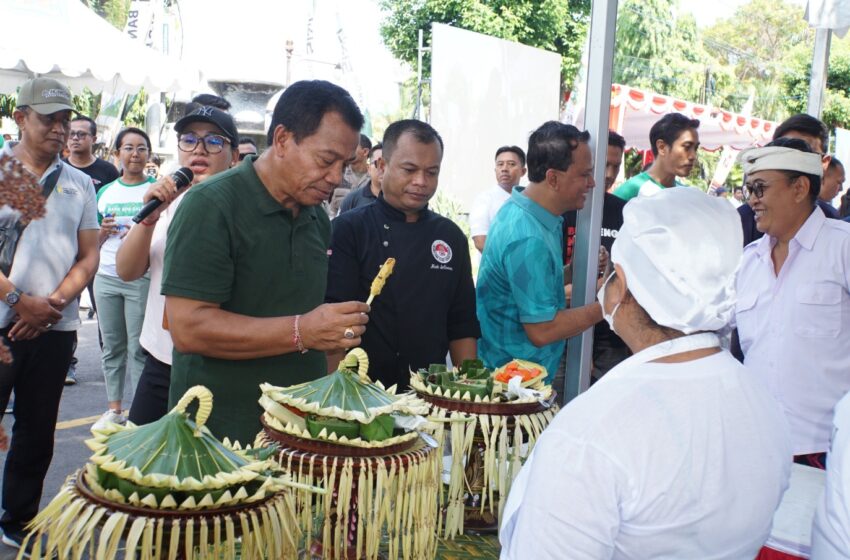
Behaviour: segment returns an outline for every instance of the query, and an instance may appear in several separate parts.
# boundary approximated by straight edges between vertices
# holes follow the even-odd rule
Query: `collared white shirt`
[[[642,363],[660,344],[633,356],[606,374],[596,385],[566,405],[541,436],[513,484],[501,520],[501,560],[535,560],[753,559],[768,536],[773,514],[787,486],[791,463],[788,429],[776,403],[746,368],[725,351],[684,363]]]
[[[477,195],[471,209],[469,217],[470,229],[470,236],[476,236],[487,235],[488,231],[494,220],[496,215],[501,208],[510,198],[511,194],[497,185]]]
[[[816,560],[850,560],[850,475],[850,421],[850,393],[838,403],[835,409],[834,430],[827,463],[825,489],[818,506],[813,525],[811,559]]]
[[[770,254],[777,241],[767,235],[745,247],[737,282],[738,298],[735,317],[746,366],[762,379],[784,410],[790,427],[795,455],[822,452],[828,449],[832,424],[833,408],[850,388],[850,250],[850,223],[826,219],[820,208],[816,208],[789,244],[789,254],[777,277]]]

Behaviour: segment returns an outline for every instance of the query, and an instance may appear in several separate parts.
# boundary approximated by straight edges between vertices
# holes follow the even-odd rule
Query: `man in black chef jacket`
[[[340,215],[333,223],[329,263],[326,303],[367,299],[372,281],[386,258],[396,258],[395,270],[371,305],[369,328],[362,338],[362,346],[370,358],[369,376],[389,386],[396,384],[402,389],[407,387],[410,370],[444,362],[448,352],[454,364],[476,356],[476,340],[480,336],[467,237],[452,221],[429,210],[426,205],[436,192],[443,152],[443,140],[429,124],[416,120],[402,120],[389,125],[383,137],[383,157],[385,165],[381,194],[375,203]],[[328,370],[334,370],[342,357],[341,353],[328,355]]]

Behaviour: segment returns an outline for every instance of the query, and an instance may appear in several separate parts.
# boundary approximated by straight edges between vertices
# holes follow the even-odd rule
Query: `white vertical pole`
[[[810,87],[807,106],[807,113],[819,119],[823,109],[824,93],[827,83],[828,65],[832,31],[825,28],[818,28],[816,32],[810,80]]]
[[[595,300],[596,292],[597,267],[605,186],[604,180],[611,93],[613,62],[618,0],[596,0],[592,4],[586,89],[585,125],[592,135],[590,145],[594,160],[594,178],[596,185],[584,207],[578,214],[573,260],[573,286],[571,307],[579,307]],[[591,329],[568,341],[564,394],[566,403],[589,387],[593,337]]]

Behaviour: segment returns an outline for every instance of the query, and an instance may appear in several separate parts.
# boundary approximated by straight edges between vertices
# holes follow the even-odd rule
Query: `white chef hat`
[[[629,290],[638,303],[656,323],[689,334],[700,331],[717,331],[727,326],[731,319],[736,299],[735,278],[742,254],[742,230],[737,212],[725,199],[709,196],[692,187],[676,187],[662,190],[654,196],[633,198],[624,208],[624,222],[613,245],[611,259],[624,269]]]

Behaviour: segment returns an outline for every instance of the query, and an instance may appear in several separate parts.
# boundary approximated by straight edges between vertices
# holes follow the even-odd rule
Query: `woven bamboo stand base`
[[[160,510],[115,503],[98,496],[89,489],[81,470],[69,477],[57,496],[31,523],[29,538],[36,539],[31,558],[79,558],[86,553],[90,558],[107,559],[120,558],[150,560],[189,558],[242,559],[295,558],[300,537],[294,515],[295,502],[293,492],[282,492],[253,503],[194,511]],[[46,546],[42,548],[41,539],[46,535]]]
[[[417,395],[431,405],[431,417],[437,420],[439,427],[434,435],[442,447],[450,440],[452,464],[450,481],[442,496],[444,516],[441,520],[440,534],[447,538],[462,534],[466,528],[478,533],[494,533],[498,531],[499,520],[512,483],[540,435],[559,410],[557,405],[547,406],[538,402],[513,404],[476,402],[446,398],[421,392]],[[440,423],[440,419],[450,419],[455,421]],[[467,422],[457,421],[466,418]]]
[[[280,467],[299,483],[333,489],[325,495],[296,491],[296,514],[311,554],[323,559],[344,560],[359,558],[374,560],[381,558],[419,560],[430,560],[436,555],[440,457],[438,450],[417,439],[382,455],[380,449],[367,449],[295,438],[266,427],[258,436],[256,444],[266,446],[275,443],[281,446],[277,456]]]

